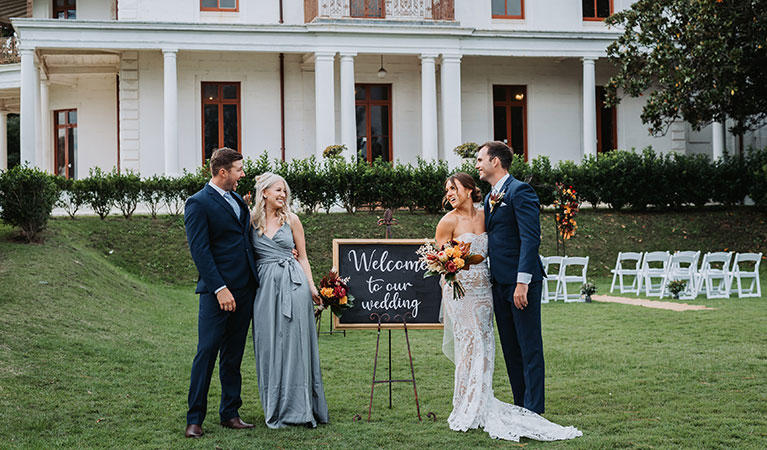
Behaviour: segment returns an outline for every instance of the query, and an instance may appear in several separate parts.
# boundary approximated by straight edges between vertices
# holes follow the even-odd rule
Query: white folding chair
[[[616,262],[615,268],[611,271],[613,275],[610,291],[611,293],[615,290],[616,281],[618,281],[619,292],[622,293],[632,292],[633,293],[637,292],[637,288],[639,281],[640,266],[642,258],[642,252],[619,252]],[[624,282],[624,276],[633,277],[631,284],[627,286]]]
[[[671,257],[670,266],[666,276],[663,281],[660,297],[661,299],[666,295],[671,295],[668,285],[671,281],[676,280],[686,281],[687,283],[684,290],[679,293],[679,298],[688,300],[697,298],[696,286],[698,262],[700,255],[700,251],[684,251],[674,253]]]
[[[541,257],[546,277],[543,281],[541,303],[546,303],[557,300],[557,293],[559,289],[560,280],[559,275],[560,269],[562,265],[563,257],[559,256],[551,256],[549,257]],[[549,282],[555,282],[555,288],[552,292],[549,287]],[[551,267],[556,265],[556,268]]]
[[[697,276],[697,284],[696,288],[699,293],[706,293],[707,298],[729,298],[730,293],[729,289],[730,285],[729,272],[730,262],[732,258],[732,252],[711,252],[704,255],[702,264],[699,272]]]
[[[586,279],[589,257],[564,257],[563,261],[560,268],[559,277],[559,287],[556,294],[557,298],[561,298],[566,302],[581,302],[586,301],[580,297],[580,288],[582,284],[586,283]],[[568,283],[578,283],[575,293],[568,293],[567,287]],[[568,275],[568,267],[576,268],[581,267],[577,274],[572,275]]]
[[[761,297],[761,292],[759,268],[762,257],[762,253],[736,253],[732,269],[729,279],[730,283],[730,293],[733,281],[737,281],[737,290],[739,298],[750,297]],[[753,270],[746,270],[742,267],[745,262],[749,267],[753,262]],[[743,281],[751,279],[748,287],[744,287]]]
[[[668,251],[649,252],[644,254],[640,271],[640,278],[636,294],[640,293],[644,285],[646,296],[660,296],[662,292],[663,282],[667,274],[671,256]],[[652,281],[658,279],[657,284]]]

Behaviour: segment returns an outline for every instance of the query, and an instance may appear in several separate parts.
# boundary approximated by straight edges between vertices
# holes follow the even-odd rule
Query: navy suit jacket
[[[204,188],[193,195],[186,202],[184,219],[188,244],[191,255],[199,273],[196,293],[214,294],[216,289],[225,285],[232,291],[247,287],[252,275],[258,286],[258,277],[256,268],[254,251],[250,238],[250,215],[247,205],[237,193],[231,192],[241,208],[241,217],[237,218],[231,205],[210,185],[206,184]]]
[[[488,193],[484,201],[485,223],[488,234],[488,252],[492,281],[504,284],[517,284],[517,272],[530,273],[533,281],[543,280],[544,270],[539,256],[540,236],[540,219],[539,200],[533,188],[527,183],[522,182],[510,175],[500,190],[506,194],[491,210]]]

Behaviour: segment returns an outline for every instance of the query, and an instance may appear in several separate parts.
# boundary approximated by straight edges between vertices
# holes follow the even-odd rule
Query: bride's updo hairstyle
[[[482,201],[481,191],[477,186],[472,176],[463,172],[458,172],[446,178],[446,184],[448,183],[457,188],[457,182],[465,189],[471,192],[471,196],[472,202],[476,203]],[[442,203],[445,208],[450,204],[447,198],[447,193],[445,193]]]
[[[251,215],[251,223],[256,229],[259,236],[264,234],[266,223],[266,208],[264,196],[264,191],[268,189],[277,182],[283,182],[286,190],[286,199],[283,206],[278,212],[281,226],[289,220],[291,198],[290,193],[290,189],[284,178],[277,174],[270,172],[266,172],[256,177],[255,198],[255,203]]]

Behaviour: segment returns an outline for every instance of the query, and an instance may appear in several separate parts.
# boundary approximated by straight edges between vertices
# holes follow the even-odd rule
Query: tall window
[[[355,84],[356,121],[357,133],[357,154],[359,158],[371,162],[379,156],[385,161],[392,161],[392,153],[391,126],[392,122],[391,109],[391,84]]]
[[[524,19],[524,0],[492,0],[492,17],[497,18],[501,18]]]
[[[501,141],[510,146],[515,154],[524,156],[525,161],[527,161],[528,153],[527,147],[526,124],[526,86],[516,85],[505,86],[496,84],[493,88],[493,108],[494,140]]]
[[[238,0],[200,0],[200,11],[231,11],[238,12]]]
[[[203,161],[207,161],[211,157],[213,150],[223,147],[228,147],[240,151],[240,82],[202,82],[202,124],[203,146]]]
[[[617,148],[617,116],[615,107],[607,107],[605,104],[605,92],[602,86],[596,86],[597,132],[597,149],[598,153],[606,152]]]
[[[76,20],[76,0],[54,0],[53,7],[53,18]]]
[[[77,137],[77,109],[67,109],[54,111],[54,132],[56,137],[55,150],[55,154],[56,174],[68,178],[74,178],[76,173]]]
[[[385,9],[384,0],[350,0],[350,13],[351,17],[374,18],[385,18]]]
[[[588,21],[602,21],[613,13],[613,0],[582,0],[583,20]]]

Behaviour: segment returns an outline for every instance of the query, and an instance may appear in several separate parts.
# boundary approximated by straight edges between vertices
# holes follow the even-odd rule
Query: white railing
[[[389,19],[404,19],[415,20],[432,19],[432,8],[433,0],[384,0],[384,10],[382,18]],[[333,18],[347,18],[352,16],[351,0],[317,0],[319,3],[319,16]],[[355,16],[364,17],[355,10]]]

